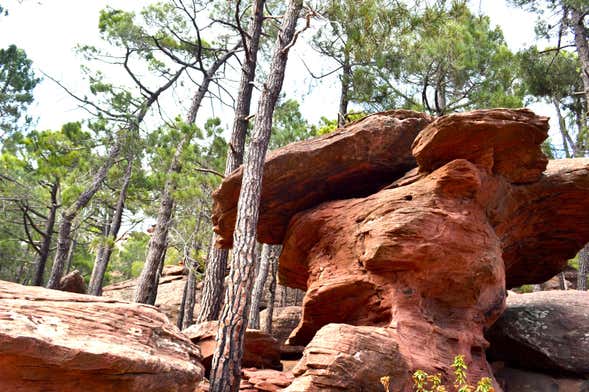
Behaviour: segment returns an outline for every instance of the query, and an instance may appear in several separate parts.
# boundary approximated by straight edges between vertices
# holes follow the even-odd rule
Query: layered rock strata
[[[192,392],[203,377],[204,372],[199,351],[176,327],[170,324],[166,316],[151,306],[126,303],[106,298],[75,294],[35,287],[28,287],[6,282],[0,282],[0,390],[16,392],[43,391],[53,392],[96,391],[165,391]]]

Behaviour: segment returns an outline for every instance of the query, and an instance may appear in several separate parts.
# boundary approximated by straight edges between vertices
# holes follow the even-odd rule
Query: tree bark
[[[196,260],[190,256],[190,251],[194,251],[197,255],[201,247],[196,241],[197,235],[200,229],[202,217],[200,213],[193,232],[192,240],[188,250],[185,246],[184,257],[185,264],[188,269],[188,273],[181,304],[181,308],[179,313],[178,324],[179,329],[185,329],[193,324],[194,311],[196,291],[196,271],[198,266]]]
[[[185,146],[190,142],[191,137],[191,133],[185,133],[178,144],[175,151],[168,169],[163,192],[161,196],[155,230],[150,241],[146,260],[135,291],[134,301],[140,303],[147,303],[149,296],[150,290],[155,281],[156,288],[159,280],[157,274],[158,263],[165,249],[169,229],[171,222],[174,202],[173,193],[176,188],[176,182],[173,175],[181,171],[181,164],[180,159]],[[207,92],[211,81],[218,70],[235,52],[241,45],[237,45],[215,61],[204,74],[201,84],[193,97],[191,105],[187,115],[186,124],[194,124],[198,112]]]
[[[272,322],[276,290],[278,263],[279,256],[282,250],[282,245],[270,245],[270,253],[269,257],[270,261],[270,279],[268,302],[266,322],[262,327],[262,331],[268,334],[272,334]]]
[[[133,162],[133,158],[130,153],[127,157],[127,166],[124,173],[123,180],[111,224],[106,236],[106,240],[101,247],[101,252],[98,252],[92,272],[89,284],[89,294],[98,296],[102,296],[102,289],[104,277],[113,249],[119,231],[121,226],[123,213],[128,189],[132,175]]]
[[[244,171],[241,190],[237,207],[237,215],[229,283],[225,293],[225,302],[219,324],[217,335],[218,344],[212,362],[210,392],[238,392],[240,382],[240,364],[243,354],[243,346],[245,331],[247,327],[255,265],[256,230],[259,214],[259,206],[264,162],[271,132],[273,112],[282,87],[289,49],[294,43],[298,16],[302,8],[303,0],[290,0],[284,16],[272,58],[269,74],[263,89],[259,103],[248,152],[244,165]]]
[[[568,285],[564,272],[562,272],[558,274],[559,280],[559,289],[562,290],[568,290]]]
[[[146,304],[155,305],[156,300],[159,286],[159,280],[162,274],[166,256],[167,250],[167,243],[166,245],[160,259],[158,267],[153,281],[149,288],[148,296],[147,297]]]
[[[585,14],[574,8],[571,10],[572,28],[574,36],[575,44],[580,62],[581,62],[581,76],[584,88],[585,101],[589,107],[589,48],[584,21]]]
[[[257,62],[257,56],[263,21],[263,11],[265,0],[255,0],[253,14],[246,40],[244,59],[231,136],[228,147],[225,171],[225,177],[238,168],[243,163],[244,148],[253,89]],[[196,322],[199,323],[218,319],[221,307],[224,288],[224,281],[227,267],[228,249],[220,249],[216,247],[216,234],[213,233],[206,267],[200,306]]]
[[[344,47],[344,61],[342,65],[341,87],[340,100],[338,114],[338,127],[344,127],[346,123],[346,116],[348,111],[349,99],[349,93],[351,82],[351,73],[350,54],[348,49]]]
[[[43,236],[43,242],[41,246],[35,262],[35,271],[33,279],[33,286],[43,286],[43,278],[47,261],[49,257],[51,245],[56,218],[57,209],[59,208],[57,201],[57,196],[59,189],[59,182],[57,181],[52,184],[50,192],[51,204],[45,227],[45,233]]]
[[[262,297],[270,265],[270,245],[263,243],[262,248],[260,262],[252,293],[252,297],[248,324],[250,329],[260,329],[259,307]]]
[[[589,270],[589,244],[586,244],[583,249],[579,252],[578,262],[579,266],[577,278],[577,290],[586,291],[587,289],[587,274]]]

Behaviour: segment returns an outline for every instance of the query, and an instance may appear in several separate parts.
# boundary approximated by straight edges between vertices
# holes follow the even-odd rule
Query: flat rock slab
[[[373,114],[332,133],[308,140],[290,144],[269,153],[265,162],[258,228],[258,241],[270,244],[281,244],[290,218],[298,212],[315,206],[325,201],[370,195],[400,177],[407,171],[417,165],[411,151],[411,145],[417,135],[433,119],[426,114],[403,110]],[[218,245],[230,248],[236,219],[236,210],[242,179],[242,167],[224,179],[214,196],[213,220],[218,238]]]
[[[548,135],[548,118],[536,115],[528,109],[513,110],[509,109],[489,109],[452,114],[440,117],[426,127],[418,136],[413,145],[413,152],[421,171],[430,172],[455,159],[465,159],[491,170],[495,174],[500,174],[513,183],[524,183],[537,181],[546,167],[547,159],[539,147]]]
[[[493,358],[519,368],[558,374],[572,375],[583,378],[589,377],[589,337],[587,327],[589,323],[589,292],[569,290],[567,291],[548,291],[508,296],[506,311],[485,335],[491,344],[488,355]]]
[[[152,306],[127,303],[106,298],[75,294],[0,281],[0,390],[15,392],[46,391],[50,392],[89,391],[163,391],[192,392],[203,377],[204,370],[201,364],[199,350],[168,321],[167,317]]]

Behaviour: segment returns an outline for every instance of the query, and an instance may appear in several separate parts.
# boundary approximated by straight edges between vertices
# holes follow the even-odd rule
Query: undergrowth
[[[454,358],[452,366],[454,370],[455,380],[453,384],[453,392],[494,392],[491,379],[487,377],[481,378],[476,385],[469,384],[467,378],[467,367],[464,361],[464,355],[459,355]],[[412,376],[415,392],[450,392],[442,384],[441,374],[434,375],[430,375],[426,372],[418,369]],[[389,390],[391,380],[389,376],[383,376],[380,380],[386,392],[394,392]]]

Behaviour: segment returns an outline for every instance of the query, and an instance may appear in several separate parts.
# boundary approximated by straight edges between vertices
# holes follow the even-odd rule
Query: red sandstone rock
[[[321,391],[383,391],[380,381],[380,377],[389,376],[391,380],[390,391],[412,391],[410,379],[410,366],[406,362],[404,357],[400,354],[395,330],[391,328],[367,327],[357,327],[344,324],[329,324],[318,331],[316,335],[306,348],[303,357],[293,370],[295,379],[285,392]],[[436,363],[431,363],[432,368]]]
[[[278,341],[272,337],[258,330],[248,329],[245,335],[245,342],[244,355],[242,359],[242,367],[254,367],[264,369],[274,369],[281,370],[282,366],[280,359],[280,347]],[[182,331],[194,343],[199,347],[203,358],[202,362],[206,370],[206,374],[209,374],[214,353],[216,346],[216,337],[218,326],[218,321],[209,321],[202,323],[193,325]]]
[[[415,166],[415,161],[411,153],[411,144],[417,135],[432,119],[426,114],[403,110],[398,110],[371,115],[332,133],[305,141],[294,143],[269,153],[265,162],[258,228],[258,240],[264,243],[281,244],[290,218],[296,213],[315,206],[324,201],[369,195]],[[219,245],[230,248],[236,217],[236,209],[241,183],[242,171],[241,167],[225,179],[214,195],[214,216],[215,231],[219,236]]]
[[[198,349],[171,324],[163,314],[151,306],[126,303],[106,298],[75,294],[35,287],[28,287],[6,282],[0,282],[0,390],[15,392],[45,391],[52,392],[105,391],[179,391],[193,392],[197,383],[202,379],[203,370]]]
[[[566,291],[551,291],[508,296],[506,311],[485,335],[491,344],[488,354],[494,359],[503,361],[513,367],[555,374],[568,374],[583,378],[589,376],[589,341],[586,328],[589,324],[589,292],[570,290]]]
[[[272,331],[271,335],[279,341],[281,354],[281,358],[299,358],[304,349],[304,346],[289,345],[287,341],[289,336],[298,324],[300,322],[302,310],[300,306],[288,306],[286,307],[282,307],[274,308],[272,322]],[[266,309],[260,313],[260,325],[265,325],[268,315]]]
[[[248,368],[242,370],[242,385],[246,385],[250,388],[256,391],[280,391],[291,384],[294,378],[291,372],[284,372],[275,370],[267,369]]]
[[[301,322],[290,338],[291,344],[306,344],[322,326],[332,322],[356,325],[388,326],[397,330],[399,349],[413,369],[425,369],[435,362],[446,376],[452,372],[448,367],[455,355],[463,353],[477,374],[490,376],[483,353],[488,345],[482,334],[483,328],[491,325],[504,309],[506,273],[508,285],[541,282],[561,269],[564,262],[589,240],[589,159],[575,159],[552,163],[538,182],[524,185],[513,185],[503,176],[492,175],[487,169],[458,158],[431,173],[405,185],[384,190],[365,198],[328,202],[299,214],[291,220],[280,261],[279,273],[282,283],[306,290]]]
[[[87,294],[87,288],[84,279],[81,274],[79,270],[74,270],[61,278],[59,285],[59,290],[69,292],[83,294]]]
[[[527,109],[516,110],[506,109],[491,109],[452,114],[437,118],[420,133],[413,144],[413,152],[421,171],[430,172],[455,159],[465,159],[480,166],[485,167],[515,183],[525,183],[537,181],[546,167],[547,161],[539,146],[548,137],[548,118],[539,116]]]

